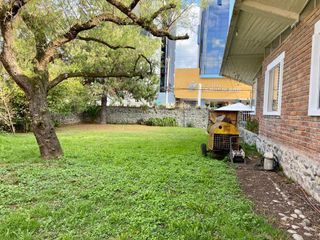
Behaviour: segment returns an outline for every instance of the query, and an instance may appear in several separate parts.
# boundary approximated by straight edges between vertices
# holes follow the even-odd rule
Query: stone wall
[[[255,144],[258,150],[262,155],[266,152],[273,152],[278,158],[285,174],[290,178],[298,183],[310,194],[318,201],[320,202],[320,163],[308,157],[304,154],[282,144],[274,142],[267,138],[266,137],[260,136],[242,128],[240,128],[241,134],[245,142],[251,145]]]
[[[83,122],[83,115],[81,114],[74,114],[66,115],[56,114],[52,114],[52,120],[57,123],[63,125],[74,124],[78,124]]]
[[[107,123],[114,124],[135,124],[139,121],[144,120],[144,121],[150,118],[155,118],[172,117],[176,119],[180,127],[185,127],[189,124],[197,128],[207,128],[208,120],[208,109],[196,109],[192,108],[188,109],[146,109],[131,107],[107,107]],[[97,123],[100,119],[96,119]]]
[[[258,135],[245,129],[241,127],[239,127],[240,132],[240,136],[247,144],[252,145],[256,145],[257,139],[258,139]]]
[[[208,122],[208,109],[196,109],[192,108],[188,109],[145,109],[134,107],[107,107],[107,123],[112,124],[136,124],[143,119],[145,121],[150,118],[157,118],[172,117],[176,119],[179,126],[184,127],[188,125],[198,128],[207,128]],[[52,120],[62,125],[73,124],[77,124],[85,122],[100,122],[99,116],[97,119],[92,119],[84,114],[75,114],[64,116],[66,115],[52,114]]]

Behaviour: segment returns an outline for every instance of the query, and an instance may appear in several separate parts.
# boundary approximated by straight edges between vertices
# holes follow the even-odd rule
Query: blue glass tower
[[[220,77],[220,70],[226,44],[230,18],[231,6],[230,0],[217,0],[201,12],[201,20],[200,31],[199,35],[200,55],[199,62],[201,77],[205,78],[208,77]]]

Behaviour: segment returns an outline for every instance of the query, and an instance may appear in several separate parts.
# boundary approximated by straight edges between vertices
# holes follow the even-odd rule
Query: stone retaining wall
[[[68,115],[52,114],[52,120],[57,123],[62,125],[77,124],[82,123],[83,121],[83,114],[72,114]]]
[[[107,107],[107,123],[114,124],[135,124],[139,121],[143,120],[145,121],[150,118],[157,118],[172,117],[176,119],[180,127],[185,127],[189,124],[197,128],[207,128],[208,120],[208,109],[147,109],[147,110],[139,108],[129,107]]]
[[[268,151],[274,153],[278,158],[285,174],[290,178],[298,183],[309,193],[318,201],[320,202],[320,164],[319,162],[304,155],[299,152],[292,149],[280,143],[276,143],[264,137],[259,136],[245,129],[240,128],[241,134],[245,142],[251,145],[255,144],[258,151],[262,154]]]
[[[112,124],[136,124],[141,120],[145,121],[150,118],[158,118],[171,117],[175,118],[179,126],[184,127],[190,125],[197,128],[207,128],[208,122],[208,110],[206,109],[145,109],[134,107],[107,107],[107,123]],[[76,124],[84,122],[100,122],[99,116],[97,119],[92,119],[84,114],[76,114],[67,116],[59,115],[52,115],[53,120],[63,125],[68,124]]]

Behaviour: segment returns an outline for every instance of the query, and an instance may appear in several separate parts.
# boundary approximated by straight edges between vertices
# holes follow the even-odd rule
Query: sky
[[[198,4],[193,4],[189,12],[182,21],[184,23],[177,26],[177,33],[182,34],[188,33],[190,37],[188,40],[178,41],[176,43],[176,57],[175,68],[195,68],[199,67],[199,56],[198,33],[198,29],[200,24],[201,16],[201,10]],[[212,44],[211,49],[216,48],[220,48],[224,47],[224,42],[219,39],[212,38],[210,44]],[[230,5],[223,2],[229,0],[222,0],[224,6],[232,8],[234,4],[234,0],[230,0]],[[210,17],[211,21],[209,22],[214,22],[214,18]],[[230,10],[230,18],[232,12]],[[217,0],[214,0],[215,5]]]
[[[175,68],[195,68],[198,66],[199,52],[199,45],[197,44],[198,40],[198,27],[200,23],[200,7],[195,4],[194,3],[190,10],[188,15],[183,19],[184,23],[184,26],[178,25],[177,28],[177,35],[188,33],[190,38],[187,40],[176,41],[176,59]]]

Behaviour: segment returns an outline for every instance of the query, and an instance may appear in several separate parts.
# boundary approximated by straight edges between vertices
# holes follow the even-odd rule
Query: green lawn
[[[63,128],[58,131],[66,156],[60,161],[42,162],[38,157],[38,150],[32,134],[0,135],[0,239],[139,239],[247,239],[284,239],[282,234],[253,213],[251,204],[242,195],[236,179],[234,170],[229,167],[225,163],[201,157],[199,145],[207,139],[204,129],[160,128],[129,126],[118,126],[98,127],[87,126]]]

